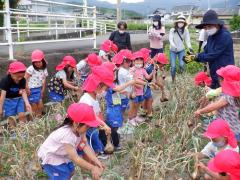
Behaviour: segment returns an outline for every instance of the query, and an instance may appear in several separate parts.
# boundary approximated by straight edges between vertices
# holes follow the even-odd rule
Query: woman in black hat
[[[209,37],[208,36],[207,44],[204,49],[204,52],[194,55],[186,56],[185,60],[192,59],[203,63],[208,62],[210,71],[210,73],[212,80],[211,88],[215,89],[219,87],[220,87],[219,81],[218,80],[218,76],[216,72],[219,69],[228,65],[234,65],[234,60],[233,41],[230,33],[224,27],[224,22],[218,19],[218,16],[216,12],[212,10],[208,10],[204,15],[203,20],[200,24],[196,26],[196,28],[201,29],[205,29]]]
[[[130,34],[127,32],[126,31],[127,27],[127,23],[123,21],[120,21],[117,26],[118,28],[118,30],[111,33],[110,38],[109,36],[109,40],[113,41],[118,47],[118,51],[122,50],[123,49],[127,49],[132,50],[131,42],[130,38]]]
[[[152,59],[156,54],[160,53],[163,53],[163,37],[165,34],[165,27],[162,25],[161,20],[161,16],[159,15],[154,15],[152,19],[153,21],[153,25],[149,28],[148,35],[149,39],[150,39],[151,57]]]

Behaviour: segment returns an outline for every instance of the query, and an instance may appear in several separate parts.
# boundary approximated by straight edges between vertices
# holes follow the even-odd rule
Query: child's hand
[[[206,171],[208,169],[206,165],[204,163],[200,162],[197,164],[196,163],[196,167],[204,171]]]
[[[29,88],[26,88],[26,92],[29,97],[31,93]]]
[[[194,116],[198,118],[201,116],[201,112],[202,111],[198,110],[194,112]]]
[[[105,164],[101,163],[103,162],[98,161],[96,162],[95,163],[96,167],[97,166],[103,170],[106,168]]]
[[[4,108],[0,107],[0,118],[4,117],[3,116],[3,109]]]
[[[105,132],[106,136],[107,135],[111,134],[111,128],[108,126],[104,126],[103,128]]]
[[[99,180],[101,175],[102,175],[103,171],[102,169],[96,166],[94,166],[91,171],[92,177],[94,180]]]
[[[32,109],[30,104],[28,104],[30,103],[26,104],[26,110],[30,113],[32,113]]]

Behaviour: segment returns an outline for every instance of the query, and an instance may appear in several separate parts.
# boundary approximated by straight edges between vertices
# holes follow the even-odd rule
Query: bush
[[[131,23],[128,23],[128,30],[147,30],[147,24],[132,23]]]
[[[230,22],[230,26],[231,30],[236,30],[240,29],[240,16],[234,15],[234,17],[230,20],[229,24]]]

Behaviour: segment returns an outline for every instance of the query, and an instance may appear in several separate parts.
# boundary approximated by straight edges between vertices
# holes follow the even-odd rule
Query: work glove
[[[196,55],[194,54],[189,54],[183,57],[183,61],[187,64],[196,60]]]

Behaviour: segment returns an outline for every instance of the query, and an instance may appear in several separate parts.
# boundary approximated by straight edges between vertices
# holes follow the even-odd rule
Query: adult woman
[[[118,47],[118,51],[122,50],[123,49],[127,49],[132,50],[131,42],[130,38],[130,34],[127,32],[126,31],[127,27],[127,23],[126,22],[120,21],[117,26],[118,28],[118,30],[111,33],[110,38],[109,36],[109,40],[113,41]]]
[[[151,58],[153,58],[156,54],[161,53],[163,53],[163,37],[165,34],[165,28],[166,27],[162,26],[161,20],[161,16],[159,15],[154,15],[152,19],[153,21],[153,25],[149,28],[148,35],[150,42],[151,54]]]
[[[178,58],[180,67],[180,71],[183,72],[185,63],[184,64],[183,58],[185,55],[185,49],[184,42],[192,53],[193,51],[191,45],[189,32],[187,28],[186,27],[187,25],[185,17],[181,15],[182,16],[178,16],[177,19],[174,24],[175,24],[175,27],[170,29],[169,37],[170,47],[170,54],[171,68],[171,72],[172,80],[174,83],[176,72],[176,60],[178,55]]]

